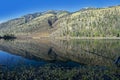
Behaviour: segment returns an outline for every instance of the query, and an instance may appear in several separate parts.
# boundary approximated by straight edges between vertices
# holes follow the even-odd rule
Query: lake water
[[[12,80],[14,79],[31,80],[35,79],[40,80],[77,80],[81,79],[90,80],[100,80],[102,79],[107,80],[111,80],[120,79],[120,68],[119,70],[120,64],[120,40],[68,40],[70,41],[62,40],[31,40],[33,39],[27,40],[16,40],[18,39],[10,41],[0,40],[0,78],[3,79],[7,79]]]

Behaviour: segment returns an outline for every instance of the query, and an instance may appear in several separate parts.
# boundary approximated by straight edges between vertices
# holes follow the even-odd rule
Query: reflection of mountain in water
[[[39,60],[56,61],[73,61],[84,64],[91,65],[99,65],[112,66],[114,65],[114,61],[120,56],[120,51],[119,53],[120,47],[120,41],[116,40],[112,41],[114,40],[80,40],[62,41],[54,41],[54,43],[49,42],[45,41],[46,42],[41,41],[27,40],[20,40],[8,41],[0,40],[0,50],[2,50],[13,54],[22,56],[23,57],[35,60]]]

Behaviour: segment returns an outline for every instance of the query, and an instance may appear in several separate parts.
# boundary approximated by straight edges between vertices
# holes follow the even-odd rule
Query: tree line
[[[15,35],[13,34],[6,34],[2,36],[0,36],[0,39],[4,39],[7,40],[12,39],[16,39]]]

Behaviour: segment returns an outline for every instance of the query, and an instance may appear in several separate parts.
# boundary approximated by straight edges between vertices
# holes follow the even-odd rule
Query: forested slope
[[[57,21],[54,25],[55,26],[60,28],[51,34],[54,36],[63,36],[80,37],[112,37],[116,36],[119,37],[120,33],[120,6],[116,6],[116,7],[105,8],[99,9],[101,8],[95,8],[83,10],[78,11],[72,14]]]
[[[1,24],[0,25],[0,35],[7,34],[24,35],[30,35],[38,37],[40,37],[41,33],[47,33],[48,36],[53,37],[90,37],[119,37],[120,35],[120,6],[112,6],[114,7],[100,8],[90,8],[82,9],[73,13],[66,11],[52,11],[52,10],[44,12],[32,14],[27,15],[23,16],[20,18],[15,19],[5,22]]]

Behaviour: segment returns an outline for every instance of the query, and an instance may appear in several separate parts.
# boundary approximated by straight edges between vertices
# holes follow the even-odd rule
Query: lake
[[[119,80],[120,78],[120,40],[67,40],[44,40],[46,39],[40,40],[34,40],[30,39],[26,40],[20,40],[16,39],[14,40],[0,40],[0,80],[102,80],[100,79],[107,80]]]

